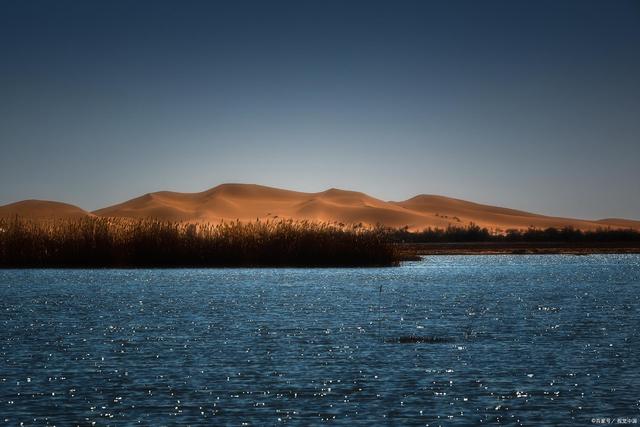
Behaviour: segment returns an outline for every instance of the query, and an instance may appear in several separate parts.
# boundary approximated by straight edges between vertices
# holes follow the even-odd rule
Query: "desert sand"
[[[224,184],[196,194],[164,191],[151,193],[89,213],[75,206],[54,202],[26,201],[0,207],[0,217],[18,215],[33,218],[56,217],[78,217],[89,215],[108,217],[153,218],[162,220],[214,222],[239,220],[244,221],[288,219],[371,225],[381,224],[390,227],[407,227],[411,230],[419,230],[429,227],[466,226],[472,223],[497,231],[512,229],[559,227],[570,226],[584,230],[591,230],[599,228],[631,228],[640,229],[640,221],[613,218],[597,220],[588,220],[554,217],[499,207],[491,206],[435,195],[419,195],[405,201],[395,202],[384,201],[359,192],[335,189],[314,193],[299,192],[251,184]]]
[[[42,219],[70,218],[71,219],[81,218],[87,216],[92,216],[92,214],[76,206],[69,204],[54,201],[34,200],[26,200],[1,206],[0,207],[0,218],[7,218],[18,217],[37,220]]]

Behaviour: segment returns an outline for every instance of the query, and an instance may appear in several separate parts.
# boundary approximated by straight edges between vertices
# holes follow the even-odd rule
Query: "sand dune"
[[[597,220],[596,222],[600,224],[606,224],[606,226],[615,226],[625,228],[629,228],[640,229],[640,221],[632,220],[617,218],[608,218],[606,219]]]
[[[92,214],[76,206],[64,203],[52,201],[34,200],[27,200],[5,205],[0,207],[0,218],[11,218],[17,216],[30,219],[43,219],[66,218],[79,218],[87,216],[92,216]]]
[[[394,204],[415,212],[419,212],[427,216],[433,216],[443,219],[452,224],[467,224],[472,222],[480,226],[495,230],[520,229],[532,227],[536,228],[559,227],[569,226],[585,230],[609,227],[614,228],[640,228],[640,222],[629,220],[586,220],[547,216],[511,209],[486,205],[435,195],[420,195],[402,202],[391,202]]]
[[[441,196],[421,195],[402,202],[387,202],[359,192],[331,189],[316,193],[305,193],[249,184],[224,184],[199,193],[156,192],[120,204],[95,211],[96,216],[119,216],[141,218],[152,217],[169,220],[192,220],[217,222],[223,220],[237,220],[246,221],[283,218],[298,220],[326,221],[350,224],[361,223],[369,225],[381,224],[391,227],[408,227],[413,230],[429,227],[465,226],[471,223],[497,230],[534,227],[541,228],[571,226],[585,230],[606,227],[640,228],[640,222],[618,219],[594,221],[546,216],[510,209],[480,204]]]
[[[224,184],[196,194],[164,191],[147,194],[122,203],[94,211],[95,215],[107,217],[150,218],[175,221],[249,221],[273,219],[289,219],[372,225],[379,224],[391,227],[409,227],[412,231],[430,227],[465,226],[472,223],[498,231],[516,228],[521,229],[531,227],[541,228],[570,226],[586,230],[601,228],[640,228],[640,221],[613,218],[598,220],[587,220],[545,216],[517,210],[480,204],[436,195],[420,195],[401,202],[387,202],[359,192],[335,189],[314,193],[306,193],[250,184]],[[18,215],[33,218],[62,217],[79,217],[92,214],[74,206],[55,202],[25,201],[0,207],[0,217]]]
[[[224,184],[207,191],[196,193],[156,192],[117,205],[94,211],[95,215],[140,218],[151,217],[168,220],[194,220],[215,222],[240,220],[247,221],[283,218],[287,219],[355,223],[375,224],[380,222],[393,227],[422,222],[422,215],[374,198],[362,193],[333,189],[317,193],[305,193],[247,184]]]

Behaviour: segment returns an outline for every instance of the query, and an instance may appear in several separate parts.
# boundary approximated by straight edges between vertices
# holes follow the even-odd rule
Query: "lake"
[[[364,269],[53,270],[0,270],[0,423],[10,425],[126,425],[211,424],[256,425],[286,423],[301,425],[329,423],[350,424],[471,425],[485,423],[536,425],[588,425],[607,417],[631,422],[640,420],[640,255],[501,255],[429,257],[394,268]],[[410,336],[435,338],[432,343],[399,343],[397,339]]]

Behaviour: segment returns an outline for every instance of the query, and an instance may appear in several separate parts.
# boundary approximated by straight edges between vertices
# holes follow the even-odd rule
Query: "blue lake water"
[[[0,270],[0,424],[15,425],[179,425],[249,425],[346,423],[355,424],[467,425],[486,423],[537,425],[590,425],[593,418],[622,418],[640,421],[640,255],[530,256],[437,256],[394,268],[364,269],[65,270]],[[442,343],[403,344],[383,341],[409,335],[443,338]]]

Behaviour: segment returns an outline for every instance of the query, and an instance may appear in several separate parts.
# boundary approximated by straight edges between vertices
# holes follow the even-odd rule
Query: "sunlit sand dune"
[[[394,227],[399,227],[409,224],[418,224],[424,221],[422,215],[360,193],[335,189],[317,193],[305,193],[247,184],[224,184],[207,191],[196,193],[156,192],[120,204],[95,211],[95,215],[141,218],[152,217],[167,220],[193,220],[217,222],[224,220],[231,221],[237,220],[246,221],[277,219],[307,220],[351,224],[361,223],[371,225],[379,223]]]
[[[585,230],[607,227],[640,228],[640,222],[620,219],[594,221],[546,216],[510,209],[479,204],[441,196],[421,195],[402,202],[387,202],[359,192],[331,189],[316,193],[298,192],[251,184],[224,184],[199,193],[156,192],[120,204],[95,211],[95,215],[143,218],[151,217],[168,220],[190,220],[209,221],[234,220],[247,221],[284,218],[289,219],[372,225],[379,224],[391,227],[409,227],[412,231],[430,227],[464,226],[473,223],[496,230],[534,227],[538,228],[571,226]]]
[[[401,202],[391,202],[394,204],[415,212],[419,212],[427,217],[435,217],[446,220],[451,225],[465,225],[472,222],[480,226],[499,231],[510,229],[562,227],[569,226],[585,230],[610,227],[615,228],[640,228],[640,222],[628,220],[599,220],[595,221],[547,216],[511,209],[480,204],[457,199],[434,195],[420,195]]]
[[[598,220],[587,220],[546,216],[517,210],[485,205],[436,195],[420,195],[401,202],[387,202],[359,192],[335,189],[314,193],[299,192],[251,184],[224,184],[196,194],[164,191],[151,193],[89,213],[77,207],[62,203],[30,200],[0,207],[0,217],[20,216],[29,218],[78,217],[93,215],[106,217],[145,218],[174,221],[198,221],[203,222],[273,220],[284,219],[303,220],[350,224],[374,225],[379,224],[390,227],[407,227],[411,230],[420,230],[428,227],[443,228],[450,226],[466,226],[472,223],[497,231],[512,229],[559,227],[569,226],[585,230],[601,228],[640,228],[640,221],[614,218]]]
[[[0,218],[7,218],[18,217],[30,219],[39,219],[72,218],[74,219],[88,216],[94,215],[76,206],[64,203],[52,201],[34,200],[27,200],[5,205],[0,207]]]

